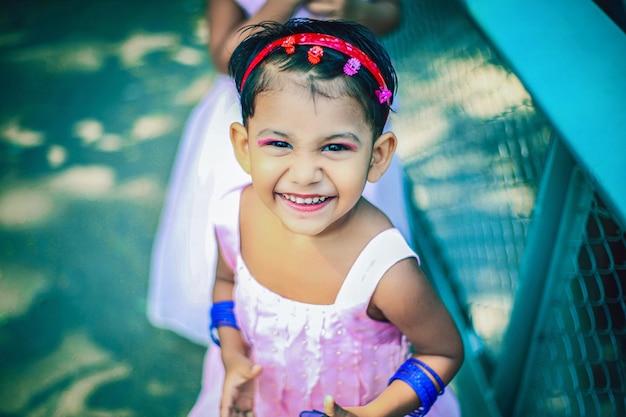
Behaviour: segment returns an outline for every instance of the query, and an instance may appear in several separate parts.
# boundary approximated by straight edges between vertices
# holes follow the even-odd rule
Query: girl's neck
[[[374,236],[391,226],[386,217],[364,199],[359,200],[349,216],[319,235],[311,236],[293,233],[257,198],[253,189],[249,186],[242,194],[240,223],[241,251],[243,259],[252,276],[262,285],[274,292],[290,299],[312,304],[332,304],[348,272],[362,250]]]

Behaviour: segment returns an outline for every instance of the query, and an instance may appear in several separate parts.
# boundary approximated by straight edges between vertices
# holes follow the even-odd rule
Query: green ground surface
[[[185,119],[194,104],[210,83],[212,70],[205,51],[202,1],[24,1],[4,1],[0,7],[0,200],[0,416],[185,416],[198,393],[203,349],[171,333],[153,328],[146,319],[145,304],[150,252],[169,172]]]
[[[6,0],[0,5],[0,268],[0,416],[52,417],[94,416],[184,416],[191,408],[199,390],[204,348],[149,324],[146,317],[146,295],[152,244],[170,172],[185,121],[194,105],[210,87],[215,72],[207,58],[203,0],[164,1]],[[450,159],[446,151],[453,148],[446,140],[469,132],[481,140],[486,120],[499,120],[513,108],[524,107],[528,97],[514,77],[499,65],[473,25],[453,1],[404,1],[403,20],[397,31],[386,39],[400,76],[400,109],[393,123],[400,140],[400,153],[416,180],[489,159],[471,144],[472,158]],[[447,196],[440,186],[436,196]],[[459,198],[456,189],[449,198]]]

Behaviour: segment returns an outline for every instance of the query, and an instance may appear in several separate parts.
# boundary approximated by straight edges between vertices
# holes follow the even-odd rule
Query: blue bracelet
[[[231,327],[239,330],[234,313],[234,301],[221,301],[213,304],[210,311],[210,316],[211,320],[210,327],[210,334],[211,338],[216,345],[220,347],[220,343],[217,332],[217,327]]]
[[[415,358],[408,359],[414,361],[431,374],[438,384],[440,388],[440,390],[437,395],[442,395],[445,389],[445,386],[443,382],[437,373],[425,363],[422,361]]]
[[[414,358],[409,358],[406,362],[402,364],[398,370],[389,381],[389,385],[393,381],[397,379],[406,383],[415,391],[421,402],[421,406],[416,410],[410,413],[409,416],[414,417],[422,417],[426,415],[436,400],[438,395],[442,395],[445,389],[442,380],[433,370],[421,361]],[[441,388],[438,393],[435,385],[425,371],[431,374]]]

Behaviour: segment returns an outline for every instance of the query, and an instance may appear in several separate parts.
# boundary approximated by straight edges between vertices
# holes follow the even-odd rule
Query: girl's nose
[[[316,157],[308,155],[302,155],[297,157],[294,157],[289,171],[291,181],[301,185],[308,185],[320,182],[323,176],[323,171]]]

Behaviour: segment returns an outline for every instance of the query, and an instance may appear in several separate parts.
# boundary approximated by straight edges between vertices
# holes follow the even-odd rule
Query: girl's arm
[[[457,328],[452,318],[413,257],[399,262],[390,269],[381,280],[373,296],[370,311],[381,319],[385,319],[396,325],[412,344],[414,349],[413,357],[425,363],[438,374],[446,386],[461,367],[463,359],[463,344]],[[377,398],[365,406],[345,409],[357,416],[386,417],[404,416],[419,407],[421,403],[415,391],[405,382],[395,379]],[[332,415],[338,417],[351,415],[338,408]],[[431,377],[432,382],[438,387],[436,380]]]
[[[375,33],[380,35],[388,32],[395,28],[399,22],[400,10],[400,0],[309,0],[306,6],[310,12],[327,18],[352,20],[362,24],[368,27]]]
[[[258,13],[252,16],[246,16],[244,12],[234,0],[207,0],[207,17],[209,24],[209,51],[214,64],[220,72],[227,73],[227,66],[231,55],[235,48],[243,39],[252,33],[248,31],[243,33],[239,30],[248,25],[256,24],[266,20],[270,20],[284,23],[291,17],[295,9],[301,4],[303,0],[267,0]]]
[[[253,381],[262,371],[261,366],[252,363],[249,358],[249,349],[238,329],[224,326],[217,329],[225,371],[225,376],[222,397],[220,407],[220,417],[227,417],[232,414],[232,410],[249,411],[253,409],[254,387]],[[218,250],[218,259],[216,271],[216,278],[213,291],[213,303],[233,300],[234,274],[223,258],[222,254]]]

